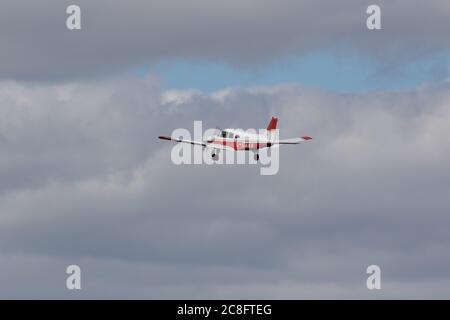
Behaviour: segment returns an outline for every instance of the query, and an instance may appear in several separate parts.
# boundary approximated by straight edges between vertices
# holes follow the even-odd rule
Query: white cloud
[[[195,96],[200,96],[201,92],[198,90],[190,89],[192,90],[168,90],[162,93],[161,98],[161,103],[164,104],[170,104],[179,105],[187,103],[192,100]]]
[[[252,89],[227,89],[232,99],[218,99],[215,94],[172,92],[178,107],[170,112],[155,79],[116,78],[111,80],[61,85],[30,85],[7,82],[0,83],[0,153],[0,225],[1,261],[9,261],[1,276],[7,278],[8,287],[0,287],[0,296],[16,296],[46,297],[66,294],[54,289],[61,276],[56,272],[61,265],[80,262],[90,275],[82,295],[86,297],[153,297],[152,292],[161,292],[162,297],[199,297],[197,288],[212,297],[371,297],[365,290],[357,289],[365,284],[365,268],[374,262],[382,266],[387,283],[379,297],[413,297],[415,292],[421,297],[448,297],[450,292],[435,280],[449,281],[450,260],[439,248],[448,245],[448,217],[450,182],[447,165],[450,161],[450,98],[448,82],[411,91],[385,94],[337,94],[293,86]],[[205,126],[264,127],[272,114],[280,116],[281,136],[309,134],[314,138],[311,143],[281,150],[280,173],[272,177],[261,177],[256,166],[175,166],[170,161],[170,144],[156,139],[178,127],[191,128],[193,120],[204,120]],[[53,266],[43,282],[39,266]],[[406,268],[415,276],[411,279],[401,275]],[[109,290],[119,286],[122,292],[115,295]],[[23,274],[35,274],[24,284]],[[424,290],[407,291],[412,284]]]

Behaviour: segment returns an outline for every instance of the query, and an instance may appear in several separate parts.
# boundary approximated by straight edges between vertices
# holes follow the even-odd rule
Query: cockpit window
[[[225,137],[226,139],[227,133],[226,131],[222,131],[221,134],[221,135],[224,139]]]
[[[232,139],[234,135],[232,134],[234,133],[228,132],[228,138]]]

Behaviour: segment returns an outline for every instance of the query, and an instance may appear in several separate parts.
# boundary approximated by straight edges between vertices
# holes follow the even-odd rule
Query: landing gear
[[[217,153],[213,153],[211,154],[212,160],[217,161],[218,159],[218,154]]]
[[[255,153],[254,156],[255,161],[258,161],[259,159],[259,154]]]

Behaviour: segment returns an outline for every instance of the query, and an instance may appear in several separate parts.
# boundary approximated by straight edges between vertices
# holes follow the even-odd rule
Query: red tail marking
[[[272,117],[268,125],[267,129],[268,131],[276,129],[277,125],[278,118],[274,117]]]

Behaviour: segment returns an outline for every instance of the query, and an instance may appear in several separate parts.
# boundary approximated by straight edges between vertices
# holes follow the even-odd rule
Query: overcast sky
[[[200,1],[75,1],[82,8],[82,30],[70,31],[65,28],[65,8],[74,1],[6,1],[0,3],[0,298],[450,298],[450,170],[450,131],[449,32],[450,3],[443,1],[356,1]],[[170,158],[172,144],[155,139],[159,135],[170,135],[175,128],[193,129],[193,120],[203,120],[203,127],[264,128],[273,114],[278,116],[281,137],[312,135],[312,142],[280,149],[280,170],[275,176],[261,176],[258,165],[174,165]],[[382,30],[368,31],[365,24],[367,5],[378,2],[382,9]],[[78,264],[82,271],[82,291],[68,291],[65,287],[67,265]],[[373,263],[382,269],[382,290],[370,292],[366,287],[366,268]]]

